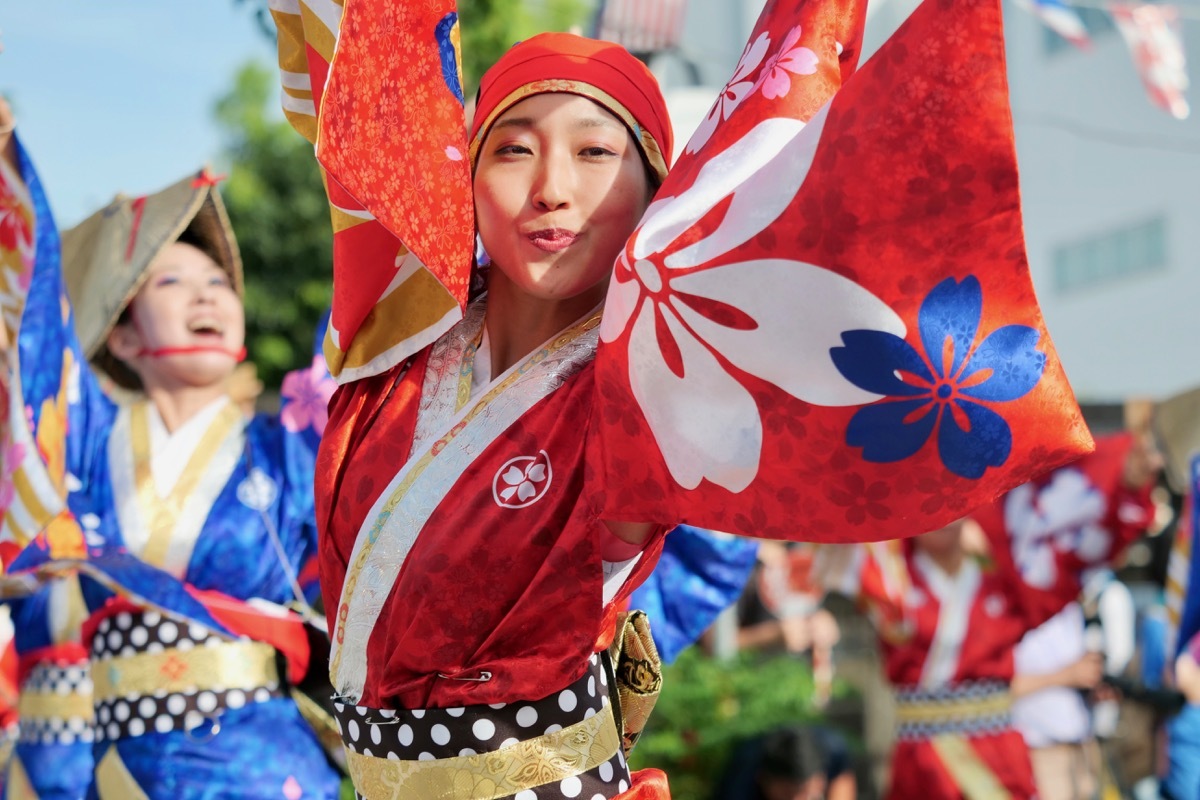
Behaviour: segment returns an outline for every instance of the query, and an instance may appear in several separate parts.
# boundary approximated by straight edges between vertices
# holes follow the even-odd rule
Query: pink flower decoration
[[[286,375],[281,388],[284,404],[279,418],[287,431],[296,433],[312,427],[318,435],[322,435],[328,421],[328,405],[337,385],[328,372],[322,356],[315,356],[310,368],[291,372]]]
[[[24,459],[25,449],[22,444],[13,442],[4,453],[3,462],[0,466],[1,471],[0,478],[0,516],[11,506],[15,496],[14,483],[12,477]]]
[[[779,50],[767,59],[763,65],[758,81],[764,97],[770,99],[786,96],[790,90],[791,80],[789,73],[800,75],[815,74],[818,63],[818,58],[815,52],[809,48],[797,45],[801,35],[801,26],[796,26],[788,34]]]
[[[294,776],[289,776],[284,783],[282,788],[282,792],[286,800],[299,800],[303,796],[303,792],[299,783]]]

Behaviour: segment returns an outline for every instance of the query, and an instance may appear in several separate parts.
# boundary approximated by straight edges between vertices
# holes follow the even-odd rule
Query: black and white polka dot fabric
[[[565,689],[540,700],[459,708],[392,711],[335,703],[336,717],[347,749],[360,754],[394,760],[428,760],[480,754],[558,731],[597,714],[610,704],[608,678],[598,656],[594,655],[584,676]],[[511,795],[511,800],[609,800],[630,788],[630,771],[620,747],[612,758],[583,774]]]
[[[91,715],[30,713],[27,709],[43,698],[50,701],[44,705],[49,709],[59,704],[66,705],[75,698],[90,705],[93,688],[88,661],[71,663],[58,663],[44,662],[35,665],[21,684],[22,708],[19,731],[20,742],[46,745],[59,744],[67,745],[95,741]]]
[[[190,731],[200,736],[215,734],[219,730],[217,719],[227,709],[238,709],[250,703],[264,702],[285,695],[277,681],[251,689],[230,689],[214,686],[179,692],[159,690],[149,695],[128,695],[112,698],[96,698],[95,711],[96,737],[101,740],[113,740],[153,733],[169,733],[175,731]],[[204,626],[194,623],[189,624],[164,617],[155,610],[141,613],[121,612],[101,620],[92,641],[93,670],[105,670],[118,659],[145,653],[154,654],[176,651],[185,659],[187,653],[198,648],[224,646],[226,641],[214,635]]]

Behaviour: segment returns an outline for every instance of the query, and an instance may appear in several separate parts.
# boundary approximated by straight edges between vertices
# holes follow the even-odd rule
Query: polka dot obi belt
[[[558,800],[562,798],[608,800],[630,788],[630,774],[620,740],[609,687],[613,684],[606,661],[594,654],[584,675],[568,687],[539,700],[453,708],[414,710],[383,710],[335,702],[335,713],[347,752],[348,766],[359,797],[368,800],[398,797],[486,800]]]
[[[284,696],[273,647],[246,639],[231,641],[217,636],[202,625],[167,618],[156,611],[135,612],[123,611],[101,619],[91,640],[96,732],[97,739],[113,740],[146,734],[184,731],[201,738],[214,736],[220,731],[220,716],[227,711]]]
[[[30,667],[21,683],[18,704],[18,717],[20,721],[18,734],[20,742],[44,745],[73,745],[79,742],[93,742],[93,705],[92,684],[88,661],[78,659],[81,652],[77,647],[73,653],[65,653],[60,657],[45,658]]]
[[[915,686],[898,687],[894,693],[897,702],[896,723],[896,736],[903,740],[923,740],[946,734],[966,736],[992,735],[1006,731],[1011,727],[1011,697],[1008,684],[999,680],[968,681],[933,689],[925,689]]]

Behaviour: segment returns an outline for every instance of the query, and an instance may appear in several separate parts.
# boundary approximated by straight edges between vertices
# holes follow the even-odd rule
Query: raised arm
[[[28,155],[15,136],[8,137],[0,167],[0,295],[9,347],[8,425],[3,482],[12,500],[5,513],[1,538],[23,543],[50,523],[64,509],[67,496],[87,481],[94,459],[100,456],[101,433],[113,412],[113,406],[102,393],[83,356],[73,326],[73,314],[63,281],[58,233],[42,185]],[[6,105],[0,108],[0,123],[12,114]]]
[[[284,111],[293,126],[313,144],[325,174],[334,231],[334,293],[332,318],[324,349],[333,376],[340,384],[379,374],[404,361],[437,338],[461,318],[471,274],[474,234],[462,86],[458,70],[457,47],[458,28],[454,2],[396,3],[391,0],[351,0],[343,4],[324,4],[321,11],[301,15],[300,4],[271,3],[277,28]]]
[[[820,541],[865,541],[912,535],[943,526],[1035,474],[1085,453],[1092,444],[1035,302],[1024,247],[999,2],[923,4],[871,60],[846,78],[829,8],[851,13],[856,3],[769,3],[728,87],[669,175],[617,261],[602,322],[595,370],[600,402],[593,425],[606,490],[602,518],[690,523],[760,537]],[[931,45],[940,49],[937,60],[915,55]]]

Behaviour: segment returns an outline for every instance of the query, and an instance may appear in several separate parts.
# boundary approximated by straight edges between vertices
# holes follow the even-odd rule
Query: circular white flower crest
[[[495,501],[500,507],[514,509],[527,507],[544,497],[552,482],[553,473],[549,457],[545,450],[540,450],[536,456],[522,456],[511,459],[500,468],[493,480],[493,494]]]
[[[274,479],[256,466],[250,473],[239,485],[237,489],[237,496],[240,502],[255,511],[265,511],[271,507],[278,494],[278,487]]]

